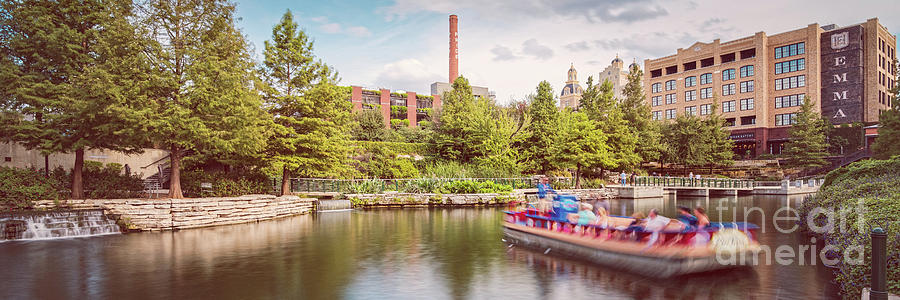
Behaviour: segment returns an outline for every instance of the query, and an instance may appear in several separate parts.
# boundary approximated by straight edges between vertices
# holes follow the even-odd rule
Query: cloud
[[[598,49],[613,50],[623,55],[623,57],[659,57],[675,53],[677,47],[686,47],[699,40],[699,38],[686,32],[675,33],[651,32],[649,33],[638,33],[619,38],[594,40],[593,43]]]
[[[345,27],[338,23],[334,22],[330,22],[328,18],[323,16],[315,17],[309,19],[315,22],[320,24],[318,28],[322,31],[326,33],[333,34],[344,34],[356,37],[367,37],[372,35],[368,28],[361,26],[355,26]]]
[[[535,0],[531,1],[511,0],[494,0],[487,2],[479,0],[396,0],[392,5],[380,7],[375,11],[383,15],[386,21],[392,21],[402,19],[409,15],[424,11],[448,14],[463,11],[470,11],[483,16],[490,16],[494,18],[502,18],[519,19],[523,17],[556,18],[564,18],[581,17],[591,22],[628,23],[652,19],[668,15],[668,10],[660,4],[675,5],[669,2],[658,0],[606,0],[602,1],[588,0]]]
[[[342,27],[340,24],[334,23],[326,23],[319,26],[320,30],[325,31],[323,32],[334,34],[343,32],[342,31]]]
[[[346,29],[346,33],[353,36],[360,37],[367,37],[372,35],[372,34],[368,29],[368,28],[360,26],[354,26]]]
[[[384,65],[376,77],[375,82],[379,87],[394,89],[401,89],[405,90],[417,87],[428,87],[431,83],[442,80],[442,75],[431,72],[427,69],[426,65],[417,59],[404,59],[392,62]],[[417,92],[426,93],[431,91],[421,90]]]
[[[591,47],[587,41],[581,41],[579,42],[571,43],[564,46],[569,50],[574,52],[581,51],[585,51],[590,50]]]
[[[496,61],[506,61],[515,60],[519,58],[519,57],[515,55],[511,49],[505,46],[497,45],[489,51],[494,55],[493,60]]]
[[[522,52],[526,55],[532,56],[536,58],[541,60],[545,60],[549,59],[553,57],[554,53],[552,49],[546,46],[539,44],[536,39],[530,39],[523,42],[523,46]]]

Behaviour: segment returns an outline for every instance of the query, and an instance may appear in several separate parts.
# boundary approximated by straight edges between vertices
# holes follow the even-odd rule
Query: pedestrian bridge
[[[824,179],[768,181],[759,181],[740,179],[716,178],[698,178],[651,176],[640,176],[635,178],[631,184],[637,187],[660,187],[665,192],[686,196],[709,196],[710,194],[723,195],[754,194],[783,195],[813,193],[817,191]],[[628,189],[628,185],[619,188]]]

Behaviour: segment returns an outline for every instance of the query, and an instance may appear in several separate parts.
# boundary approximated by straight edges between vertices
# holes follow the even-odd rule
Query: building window
[[[711,111],[711,105],[709,104],[702,104],[704,105],[700,105],[700,115],[709,115]]]
[[[703,99],[711,98],[712,96],[712,88],[708,87],[709,88],[701,88],[700,91],[700,98]]]
[[[752,81],[745,81],[740,83],[740,92],[742,93],[753,92],[754,90],[754,81],[750,80]]]
[[[706,73],[700,75],[700,84],[710,84],[712,81],[712,73]]]
[[[696,85],[696,76],[690,76],[685,78],[685,87],[692,87]]]
[[[673,94],[666,94],[665,97],[666,104],[672,104],[676,103],[677,97],[676,99],[676,94],[672,93]]]
[[[695,90],[685,91],[685,101],[693,101],[697,99],[697,91]]]
[[[795,95],[791,95],[779,97],[775,97],[775,108],[793,107],[802,105],[806,94],[797,94]]]
[[[695,116],[697,113],[697,107],[695,106],[689,106],[685,107],[685,115],[688,116]]]
[[[676,109],[668,109],[665,111],[666,115],[666,119],[672,119],[676,118],[677,112],[676,114]]]
[[[662,111],[654,111],[653,110],[652,115],[653,120],[661,120],[662,118]]]
[[[654,96],[652,97],[651,98],[651,105],[654,106],[660,106],[661,104],[662,96]]]
[[[775,74],[779,74],[793,72],[803,70],[805,69],[805,59],[801,58],[802,59],[797,59],[788,61],[780,62],[775,64]]]
[[[656,93],[661,92],[661,83],[654,83],[651,85],[651,89],[653,93]]]
[[[776,114],[775,117],[775,125],[777,126],[781,126],[792,125],[797,123],[796,117],[797,113],[791,113],[787,114]]]
[[[748,65],[740,68],[740,77],[742,78],[747,77],[754,76],[754,66],[752,65]]]
[[[724,81],[731,80],[735,78],[735,69],[727,69],[722,72],[722,80]]]
[[[805,45],[804,41],[799,43],[793,44],[780,47],[776,47],[774,52],[775,54],[775,59],[777,59],[803,54],[805,53]]]
[[[723,104],[722,109],[723,107],[723,113],[732,112],[736,111],[735,110],[735,101],[731,100],[733,101],[725,101],[721,104]]]
[[[741,125],[751,125],[756,124],[756,116],[744,116],[746,117],[741,117]]]
[[[775,89],[778,90],[790,89],[800,87],[805,87],[805,75],[800,75],[798,76],[788,77],[784,78],[780,78],[775,80]]]
[[[672,90],[676,89],[676,81],[674,80],[668,80],[670,81],[666,81],[665,86],[666,91]]]
[[[735,118],[726,118],[725,121],[725,126],[730,127],[735,126]]]
[[[741,99],[740,102],[740,110],[744,111],[747,110],[753,110],[754,108],[754,99],[752,98],[748,98],[750,99]]]
[[[729,84],[726,84],[722,86],[722,95],[725,96],[731,95],[735,94],[735,84],[733,83]]]

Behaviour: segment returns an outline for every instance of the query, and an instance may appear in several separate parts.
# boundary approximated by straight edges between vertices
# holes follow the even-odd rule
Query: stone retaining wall
[[[184,199],[96,199],[52,201],[47,200],[35,202],[35,209],[52,209],[59,208],[82,209],[103,209],[106,214],[116,218],[119,223],[135,230],[169,230],[244,223],[296,215],[311,212],[314,199],[305,199],[294,196],[277,197],[272,195],[246,195],[238,197],[198,198]]]

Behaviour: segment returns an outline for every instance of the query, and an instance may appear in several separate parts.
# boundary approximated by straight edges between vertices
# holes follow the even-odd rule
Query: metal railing
[[[634,183],[637,186],[650,186],[673,187],[703,187],[708,188],[739,189],[752,189],[754,186],[754,180],[735,179],[715,178],[702,178],[676,177],[642,176],[637,176]]]
[[[427,178],[405,179],[329,179],[307,178],[291,178],[291,191],[298,193],[382,193],[386,191],[392,191],[408,193],[428,193],[438,189],[443,185],[450,182],[459,181],[491,182],[510,186],[514,189],[534,188],[536,183],[532,177],[522,177],[520,178]],[[572,179],[567,177],[551,179],[551,185],[562,187],[570,187],[573,183]],[[280,184],[273,180],[273,186]]]

